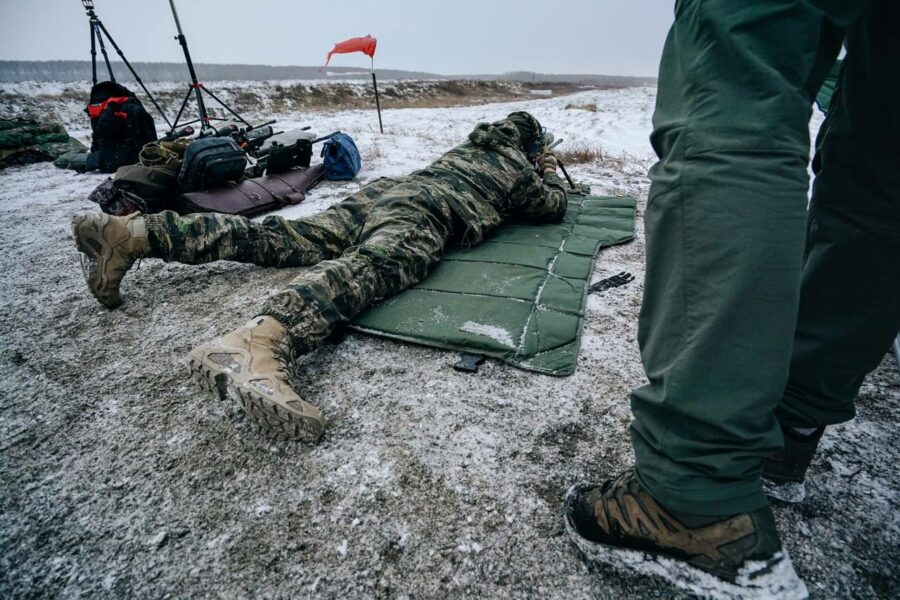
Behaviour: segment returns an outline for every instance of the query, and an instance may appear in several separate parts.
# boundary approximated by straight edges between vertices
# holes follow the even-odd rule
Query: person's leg
[[[652,184],[645,219],[647,238],[647,271],[638,338],[649,383],[632,393],[634,421],[631,427],[638,482],[668,509],[696,516],[719,517],[763,509],[767,504],[759,478],[762,458],[781,446],[781,435],[772,412],[786,383],[797,310],[804,241],[807,198],[808,125],[813,97],[839,49],[839,39],[818,12],[804,3],[776,0],[748,3],[721,0],[712,2],[681,1],[662,65],[652,141],[661,159],[651,170]]]
[[[801,482],[823,427],[854,418],[854,402],[864,377],[879,364],[900,328],[900,178],[900,116],[896,104],[900,94],[897,59],[900,55],[900,39],[895,30],[900,18],[900,4],[887,0],[876,0],[847,33],[847,53],[832,104],[818,140],[814,192],[809,213],[807,243],[798,317],[787,388],[775,413],[789,441],[786,453],[799,456],[781,456],[781,461],[767,461],[764,476]],[[804,444],[804,437],[814,438],[810,444]]]
[[[271,216],[258,223],[244,217],[209,213],[203,213],[181,216],[171,211],[145,216],[151,257],[188,264],[201,264],[221,260],[251,263],[261,266],[278,267],[308,266],[338,256],[358,239],[373,199],[399,182],[394,179],[380,179],[326,210],[306,218],[294,220]]]
[[[587,558],[659,575],[703,597],[804,598],[808,595],[782,545],[759,480],[762,458],[780,446],[781,437],[773,412],[786,383],[799,294],[807,199],[808,125],[813,97],[840,49],[840,32],[808,3],[791,1],[681,0],[663,53],[652,141],[661,160],[651,170],[652,183],[645,218],[647,238],[647,271],[638,335],[648,383],[631,394],[634,419],[631,430],[637,466],[615,480],[573,486],[565,498],[566,529]]]
[[[328,337],[337,325],[348,322],[357,314],[376,301],[395,294],[422,280],[440,259],[453,229],[452,213],[444,197],[453,191],[435,182],[412,181],[390,189],[373,203],[357,245],[345,251],[339,258],[324,261],[301,272],[284,291],[269,299],[262,314],[274,317],[290,330],[294,351],[300,353],[311,351]]]
[[[263,428],[279,437],[315,443],[324,430],[324,417],[316,407],[304,401],[291,386],[285,368],[294,355],[317,348],[338,324],[345,322],[377,300],[396,293],[421,280],[441,257],[453,227],[452,215],[444,196],[453,190],[422,186],[415,181],[393,186],[374,200],[356,245],[347,249],[339,258],[324,261],[303,270],[287,289],[269,300],[259,316],[221,339],[192,349],[188,360],[191,371],[204,387],[240,402],[250,416]]]
[[[83,255],[82,264],[86,281],[92,294],[108,308],[114,308],[122,303],[119,287],[122,279],[137,259],[147,257],[192,264],[200,264],[218,260],[246,262],[264,266],[287,267],[307,265],[338,255],[357,241],[373,199],[400,181],[392,179],[379,179],[331,208],[308,218],[290,221],[279,217],[269,217],[259,224],[243,217],[207,213],[182,216],[170,211],[144,216],[138,213],[124,217],[115,217],[100,213],[87,213],[73,218],[73,234],[78,249]]]

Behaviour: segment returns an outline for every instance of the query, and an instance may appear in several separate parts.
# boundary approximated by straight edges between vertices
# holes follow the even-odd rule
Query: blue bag
[[[324,159],[325,178],[329,180],[351,180],[357,175],[361,168],[361,157],[356,145],[350,136],[341,132],[336,132],[325,143],[322,149],[321,155]]]

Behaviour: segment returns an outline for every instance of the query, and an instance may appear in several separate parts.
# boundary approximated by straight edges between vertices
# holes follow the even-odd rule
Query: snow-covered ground
[[[293,272],[226,263],[192,267],[147,260],[124,281],[125,306],[113,312],[101,308],[85,289],[68,225],[71,214],[93,208],[86,196],[105,176],[78,175],[39,165],[0,171],[0,593],[2,597],[435,598],[680,598],[679,594],[658,581],[585,567],[563,534],[559,503],[569,483],[614,475],[630,464],[628,391],[644,380],[635,337],[643,281],[643,213],[652,153],[648,141],[655,89],[639,88],[462,108],[387,110],[382,136],[373,110],[277,115],[283,128],[310,124],[319,134],[341,129],[356,138],[365,162],[358,183],[324,184],[284,215],[301,216],[321,210],[375,177],[402,174],[425,165],[465,137],[477,121],[498,119],[513,110],[528,109],[568,144],[600,146],[607,159],[569,170],[602,194],[633,194],[640,200],[636,241],[602,252],[593,280],[625,270],[636,275],[635,283],[589,298],[578,371],[567,379],[534,375],[488,360],[474,376],[454,371],[455,354],[353,334],[300,360],[293,382],[330,420],[324,441],[316,447],[269,441],[254,430],[238,409],[201,394],[191,385],[182,359],[194,344],[228,331],[254,315],[263,300],[291,279]],[[807,502],[799,507],[775,506],[778,523],[798,570],[816,598],[887,598],[900,596],[897,446],[900,381],[888,357],[862,389],[857,420],[828,430],[812,471]],[[565,107],[595,102],[597,113]]]

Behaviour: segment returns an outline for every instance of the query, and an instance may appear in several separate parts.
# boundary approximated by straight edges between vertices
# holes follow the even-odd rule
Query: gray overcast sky
[[[450,74],[498,73],[517,69],[553,73],[592,73],[655,76],[666,31],[672,20],[674,0],[316,0],[176,0],[181,21],[195,62],[291,65],[320,65],[335,41],[370,33],[379,39],[375,66]],[[0,60],[89,59],[88,23],[80,0],[0,0]],[[180,48],[173,38],[175,28],[167,0],[95,0],[98,15],[131,61],[181,61]],[[364,54],[335,56],[332,65],[368,67]]]

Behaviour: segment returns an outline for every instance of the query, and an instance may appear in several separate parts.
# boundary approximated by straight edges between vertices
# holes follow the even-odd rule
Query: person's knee
[[[405,190],[391,190],[388,192],[380,195],[374,199],[372,206],[372,212],[387,213],[399,216],[408,215],[417,215],[428,210],[433,203],[427,194],[411,192]]]
[[[446,201],[429,193],[422,192],[415,194],[388,194],[380,197],[374,201],[372,210],[366,220],[365,227],[361,240],[364,243],[389,230],[392,235],[400,235],[400,231],[428,230],[432,236],[444,237],[452,227],[452,213]]]

